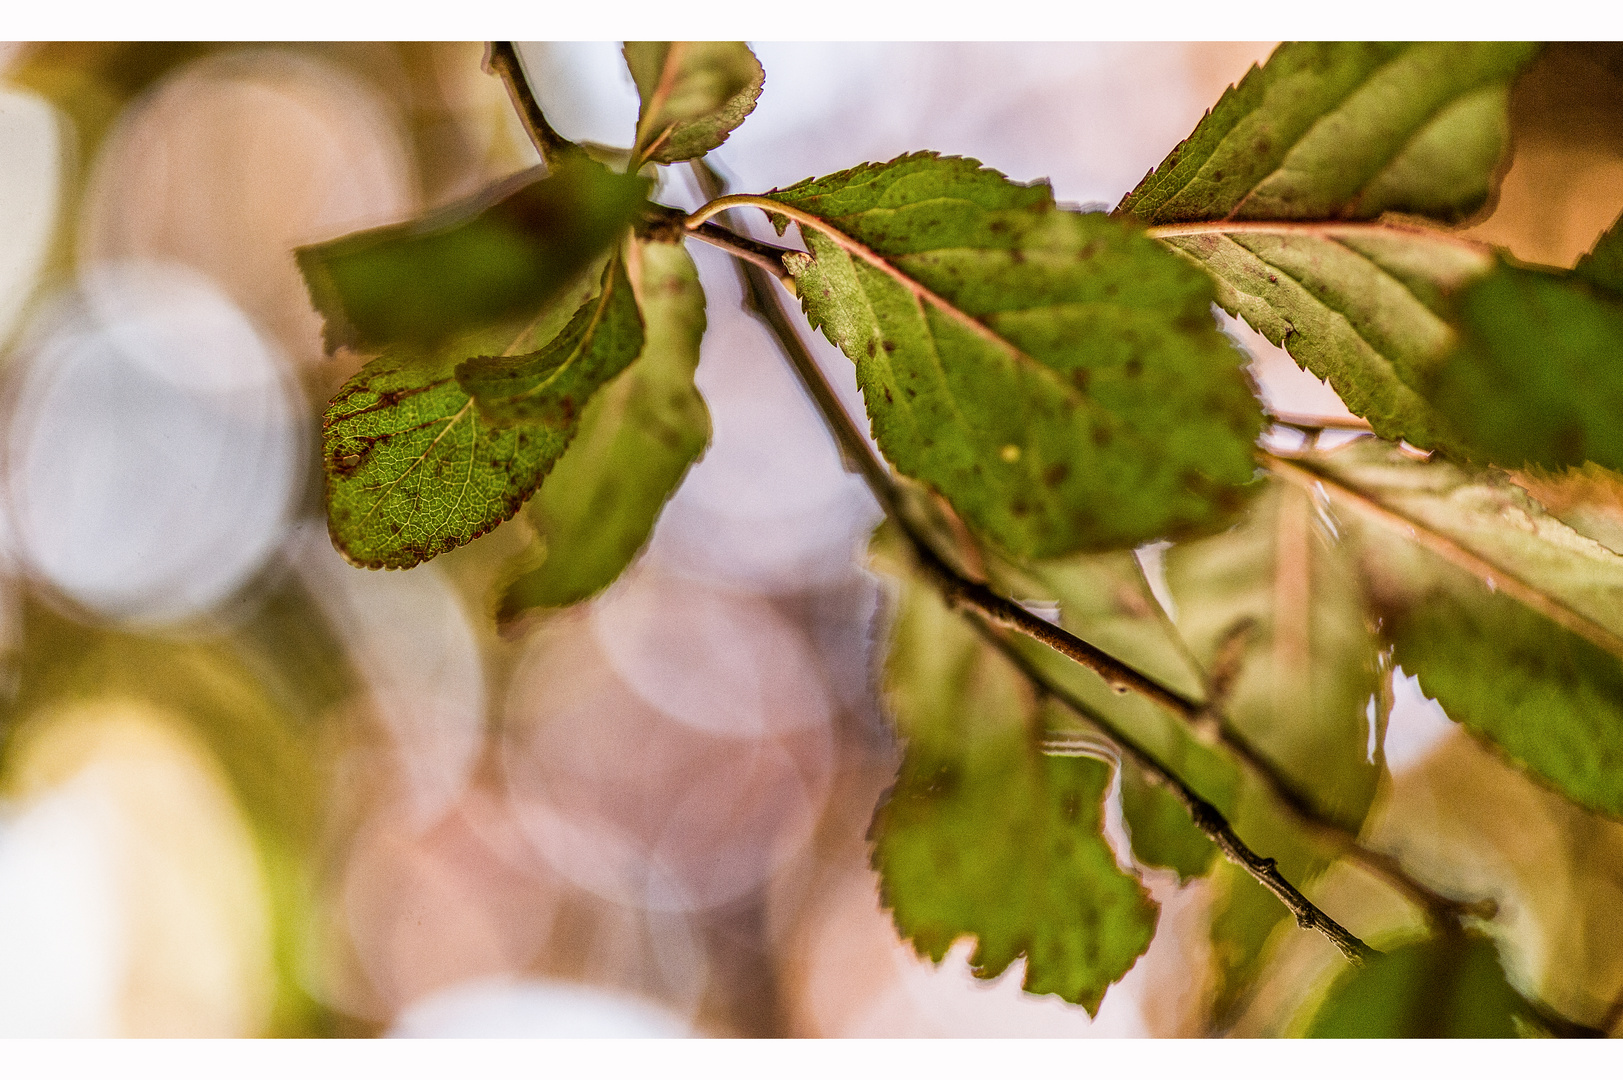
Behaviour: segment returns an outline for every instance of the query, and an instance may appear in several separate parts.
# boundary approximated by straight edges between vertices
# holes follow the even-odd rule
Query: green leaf
[[[1162,786],[1150,783],[1139,769],[1124,763],[1121,772],[1121,799],[1123,814],[1135,857],[1141,863],[1175,870],[1181,883],[1208,873],[1218,853],[1217,847],[1192,824],[1187,811],[1172,793]]]
[[[1551,468],[1594,462],[1612,469],[1623,467],[1623,430],[1617,423],[1623,404],[1623,297],[1592,289],[1581,276],[1505,264],[1465,287],[1457,298],[1462,341],[1424,383],[1427,396],[1468,443],[1464,456],[1513,468],[1531,464]],[[1599,259],[1586,262],[1586,277],[1606,277],[1615,241],[1599,250]]]
[[[1423,394],[1425,377],[1458,342],[1446,294],[1492,268],[1493,258],[1485,249],[1443,234],[1396,225],[1323,225],[1227,232],[1213,231],[1165,237],[1161,241],[1213,275],[1218,303],[1232,315],[1239,316],[1319,378],[1328,380],[1352,412],[1369,420],[1377,435],[1427,448],[1456,446],[1459,440]]]
[[[641,98],[634,159],[670,163],[698,157],[720,146],[753,110],[764,83],[764,71],[751,50],[743,42],[625,42],[623,54]]]
[[[1372,803],[1379,770],[1372,753],[1373,701],[1380,688],[1379,648],[1349,556],[1329,520],[1316,512],[1305,493],[1277,482],[1253,503],[1244,522],[1224,534],[1172,547],[1165,555],[1167,583],[1176,604],[1176,623],[1203,669],[1226,686],[1224,712],[1233,729],[1293,790],[1321,814],[1355,833]]]
[[[582,156],[570,155],[553,174],[537,179],[535,171],[519,174],[479,195],[416,221],[366,231],[296,250],[314,305],[324,315],[326,348],[380,349],[391,346],[435,347],[465,332],[541,311],[620,237],[643,206],[651,181],[612,173]]]
[[[1378,435],[1430,448],[1456,448],[1458,439],[1427,399],[1424,378],[1456,343],[1445,295],[1493,266],[1487,250],[1449,236],[1400,224],[1340,225],[1398,211],[1454,224],[1480,210],[1493,190],[1508,138],[1509,83],[1536,56],[1536,47],[1512,43],[1287,43],[1230,89],[1190,136],[1124,200],[1116,212],[1155,226],[1154,235],[1207,270],[1217,281],[1218,301],[1333,387],[1353,412],[1369,420]]]
[[[1154,932],[1157,910],[1138,880],[1120,870],[1100,828],[1111,767],[1100,760],[1043,756],[1032,738],[1040,709],[1024,677],[926,587],[904,580],[886,667],[886,694],[905,749],[896,785],[877,811],[871,832],[884,902],[920,954],[939,962],[958,938],[970,934],[978,939],[970,964],[978,978],[995,978],[1020,956],[1026,957],[1025,990],[1058,995],[1095,1013],[1109,985],[1121,978],[1148,946]],[[876,554],[883,557],[884,540],[876,538]]]
[[[1623,596],[1623,557],[1571,530],[1502,477],[1472,474],[1444,464],[1414,462],[1372,445],[1345,450],[1323,463],[1323,476],[1351,481],[1382,505],[1492,568],[1492,588],[1462,567],[1460,556],[1448,562],[1386,527],[1360,522],[1353,512],[1342,516],[1343,523],[1357,529],[1365,576],[1395,659],[1451,717],[1569,799],[1594,810],[1623,817]]]
[[[1236,352],[1210,319],[1211,283],[1125,223],[1056,208],[1047,184],[1017,185],[972,160],[920,153],[806,182],[771,197],[801,228],[811,254],[786,257],[811,322],[854,360],[879,448],[900,471],[938,489],[975,530],[1015,557],[1049,557],[1213,529],[1238,506],[1253,472],[1250,452],[1261,421]]]
[[[1580,258],[1573,271],[1574,275],[1607,292],[1623,297],[1623,217],[1620,217],[1597,241],[1590,251]]]
[[[1540,1026],[1536,1014],[1509,984],[1492,940],[1473,934],[1458,934],[1417,942],[1391,950],[1359,968],[1348,968],[1335,980],[1305,1032],[1314,1038],[1509,1038]]]
[[[478,537],[513,515],[565,450],[571,435],[537,425],[497,428],[484,419],[451,373],[461,350],[436,356],[400,350],[370,362],[338,392],[324,417],[324,460],[329,528],[335,544],[352,563],[373,568],[407,568]]]
[[[514,578],[506,587],[497,612],[504,623],[533,608],[561,606],[583,600],[615,580],[646,542],[662,507],[707,445],[711,428],[707,408],[692,381],[705,324],[704,297],[693,263],[680,243],[639,243],[642,310],[648,341],[636,362],[593,398],[582,415],[578,434],[526,511],[545,545],[544,563]]]
[[[1536,56],[1537,46],[1509,42],[1336,43],[1287,43],[1227,92],[1187,138],[1122,201],[1119,211],[1152,225],[1197,221],[1340,220],[1371,219],[1395,210],[1455,223],[1477,211],[1488,198],[1509,134],[1507,107],[1511,80]]]
[[[1384,605],[1383,622],[1398,664],[1418,677],[1422,690],[1439,702],[1450,717],[1499,747],[1513,760],[1580,805],[1615,816],[1623,816],[1623,667],[1617,656],[1556,625],[1522,605],[1449,568],[1436,565],[1430,588]]]
[[[644,322],[625,269],[625,261],[617,252],[605,267],[598,292],[579,307],[569,323],[540,350],[516,355],[476,356],[456,367],[456,379],[464,391],[475,399],[480,413],[492,424],[535,423],[560,432],[570,431],[595,393],[636,359],[644,344]]]

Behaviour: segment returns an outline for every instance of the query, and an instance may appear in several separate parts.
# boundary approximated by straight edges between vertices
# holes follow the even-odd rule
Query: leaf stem
[[[549,169],[554,169],[566,155],[583,153],[577,145],[563,138],[551,127],[534,95],[513,42],[488,42],[484,63],[485,69],[496,73],[506,85],[509,95],[529,137]]]
[[[1198,715],[1201,706],[1074,636],[955,571],[918,532],[904,511],[901,494],[887,467],[879,460],[842,405],[801,339],[764,271],[752,262],[739,267],[750,307],[766,321],[844,455],[859,470],[882,509],[906,537],[923,572],[950,606],[974,613],[983,633],[1041,688],[1075,707],[1082,705],[1051,685],[995,628],[1015,631],[1038,641],[1100,675],[1118,692],[1134,691],[1182,716]],[[1145,748],[1113,724],[1098,717],[1098,726],[1147,773],[1171,787],[1197,827],[1227,855],[1290,908],[1300,926],[1322,932],[1354,964],[1362,964],[1376,952],[1313,904],[1278,871],[1274,860],[1256,854],[1239,837],[1225,817]],[[759,205],[746,197],[731,202],[719,196],[720,179],[705,163],[695,161],[693,170],[712,202],[684,223],[691,229],[730,206]]]
[[[653,231],[670,230],[693,237],[771,273],[791,295],[798,295],[798,287],[783,262],[784,255],[795,253],[795,249],[768,244],[722,226],[709,219],[691,227],[682,211],[650,203],[645,216],[646,227]]]
[[[1308,433],[1315,433],[1328,430],[1343,431],[1372,432],[1372,428],[1367,420],[1354,416],[1343,417],[1303,414],[1266,410],[1263,415],[1270,423],[1296,429]]]

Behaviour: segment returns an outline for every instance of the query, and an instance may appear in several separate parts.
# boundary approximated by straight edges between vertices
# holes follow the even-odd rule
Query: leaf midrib
[[[918,303],[928,304],[1052,383],[1071,401],[1082,408],[1097,404],[1072,386],[1052,368],[1038,361],[979,319],[965,312],[909,275],[882,255],[830,225],[823,218],[778,201],[759,196],[741,195],[720,198],[687,219],[690,228],[711,216],[733,206],[752,206],[789,219],[804,227],[810,227],[820,232],[849,255],[854,256],[890,277],[910,292]]]

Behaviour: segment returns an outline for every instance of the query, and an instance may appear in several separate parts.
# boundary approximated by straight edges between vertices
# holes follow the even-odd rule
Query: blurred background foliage
[[[1617,1027],[1623,991],[1623,828],[1554,797],[1462,733],[1391,664],[1349,675],[1345,692],[1390,706],[1383,740],[1329,797],[1426,879],[1499,905],[1480,936],[1402,949],[1354,985],[1322,938],[1296,932],[1277,903],[1191,838],[1139,872],[1162,910],[1156,941],[1091,1022],[1080,1009],[1019,992],[1021,961],[990,984],[969,977],[963,940],[935,967],[898,941],[869,870],[865,830],[899,760],[874,673],[892,602],[859,557],[878,510],[838,458],[717,253],[694,249],[709,303],[699,376],[715,435],[632,572],[604,596],[497,633],[494,605],[508,565],[541,542],[523,514],[481,541],[404,574],[345,565],[324,535],[317,439],[321,406],[364,358],[326,358],[292,248],[419,215],[537,163],[498,80],[480,71],[480,43],[384,45],[13,45],[0,55],[0,342],[5,413],[0,455],[0,1033],[68,1035],[663,1034],[756,1035],[1031,1035],[1352,1032],[1365,994],[1385,1002],[1500,993],[1505,981],[1571,1018]],[[979,157],[1018,179],[1049,175],[1061,200],[1113,205],[1271,44],[757,46],[768,77],[760,108],[712,160],[751,191],[924,147]],[[1623,207],[1623,52],[1591,45],[1555,48],[1516,90],[1513,155],[1496,210],[1468,231],[1527,260],[1569,267]],[[626,146],[636,119],[636,93],[612,43],[522,46],[543,105],[566,138]],[[1097,600],[1064,608],[1102,636],[1154,654],[1153,604],[1104,559],[1016,592]],[[1388,892],[1281,832],[1282,862],[1326,871],[1313,895],[1383,948],[1414,940],[1417,930]],[[1220,567],[1266,554],[1242,531],[1169,555],[1163,578],[1214,611],[1271,606],[1269,598],[1222,592]],[[1285,411],[1342,414],[1334,394],[1245,327],[1232,323],[1270,405]],[[1108,804],[1107,830],[1125,860],[1118,801],[1160,797],[1129,774]],[[1268,678],[1239,686],[1235,715],[1267,716]],[[819,359],[856,407],[851,366],[818,338]],[[672,171],[655,197],[691,208],[698,193]],[[1267,508],[1304,524],[1307,504]]]

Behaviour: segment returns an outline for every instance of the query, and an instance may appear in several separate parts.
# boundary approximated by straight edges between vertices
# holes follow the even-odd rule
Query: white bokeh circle
[[[224,294],[202,275],[171,263],[121,263],[97,265],[86,272],[80,288],[58,298],[27,336],[10,401],[3,485],[13,553],[28,570],[74,602],[105,617],[140,624],[171,623],[204,614],[240,588],[282,541],[305,468],[305,424],[300,396],[277,352]]]

